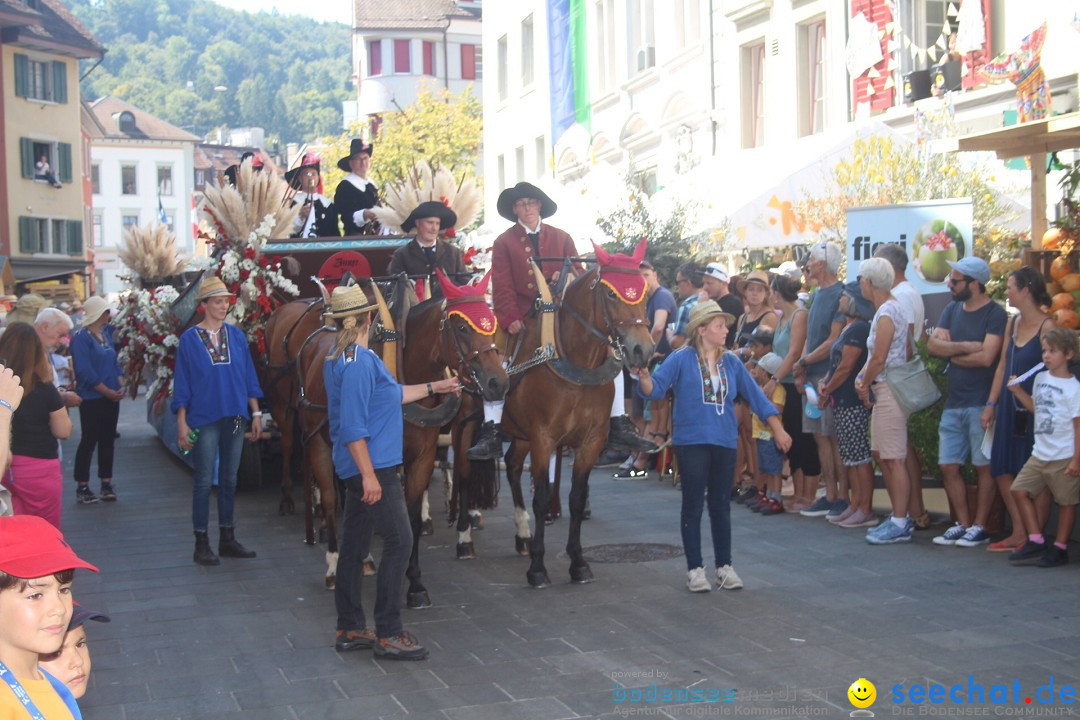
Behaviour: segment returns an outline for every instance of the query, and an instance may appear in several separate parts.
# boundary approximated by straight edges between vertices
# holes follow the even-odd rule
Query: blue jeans
[[[219,486],[217,490],[218,521],[219,527],[230,528],[235,526],[234,511],[237,473],[240,463],[246,423],[243,418],[226,417],[199,428],[199,436],[192,451],[195,474],[192,508],[193,529],[197,532],[207,532],[209,523],[209,502],[216,458],[220,455],[219,472]]]
[[[730,496],[736,461],[736,449],[711,444],[677,446],[675,450],[678,460],[682,493],[681,532],[688,570],[704,566],[701,550],[701,520],[704,504],[707,499],[715,563],[717,567],[731,564]]]
[[[375,634],[382,639],[399,635],[403,630],[400,611],[405,574],[412,549],[413,538],[404,495],[401,477],[396,467],[376,469],[376,476],[383,492],[379,502],[370,505],[363,502],[362,480],[359,475],[344,479],[346,494],[335,590],[335,603],[338,617],[336,630],[363,630],[366,626],[361,600],[363,558],[367,556],[374,531],[378,531],[383,541],[383,551],[378,567],[374,612]]]

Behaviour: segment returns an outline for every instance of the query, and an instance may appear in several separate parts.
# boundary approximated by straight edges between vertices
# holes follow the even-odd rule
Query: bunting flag
[[[585,0],[547,0],[548,20],[551,125],[552,129],[551,140],[553,146],[568,128],[576,122],[582,125],[591,133],[591,109],[588,86],[588,66]]]

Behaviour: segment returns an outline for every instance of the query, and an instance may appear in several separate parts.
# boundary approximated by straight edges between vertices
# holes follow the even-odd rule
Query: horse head
[[[646,283],[640,271],[640,264],[645,255],[646,242],[643,238],[632,255],[608,253],[594,244],[598,265],[583,278],[592,293],[597,317],[593,320],[601,330],[606,332],[622,356],[624,366],[631,371],[646,366],[655,349],[646,317]]]
[[[445,299],[440,327],[440,351],[447,366],[456,371],[465,387],[480,394],[487,401],[496,401],[504,398],[509,388],[509,380],[493,340],[497,327],[497,321],[485,298],[490,278],[490,270],[477,284],[456,286],[439,268],[435,270]]]

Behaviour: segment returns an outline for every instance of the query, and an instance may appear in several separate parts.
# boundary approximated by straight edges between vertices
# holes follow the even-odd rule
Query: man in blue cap
[[[939,460],[946,492],[958,522],[940,536],[934,538],[934,544],[973,547],[989,542],[989,535],[985,529],[995,490],[988,459],[981,451],[983,431],[980,418],[982,410],[987,403],[1007,321],[1006,311],[986,294],[986,285],[990,278],[990,269],[985,260],[973,256],[949,262],[952,271],[947,281],[953,299],[945,308],[928,344],[929,354],[949,360],[946,403],[939,427]],[[967,503],[966,488],[959,468],[969,457],[977,472],[978,491],[974,519]]]

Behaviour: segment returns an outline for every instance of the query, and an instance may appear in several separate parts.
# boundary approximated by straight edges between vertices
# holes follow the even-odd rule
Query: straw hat
[[[84,317],[81,323],[83,327],[87,327],[95,322],[106,312],[110,310],[108,302],[103,298],[99,296],[92,296],[85,301],[84,306]]]
[[[11,324],[15,322],[24,322],[29,324],[33,324],[40,310],[50,306],[50,302],[40,295],[29,293],[18,298],[11,310],[7,316],[7,324]]]
[[[227,296],[231,297],[235,295],[229,291],[222,280],[215,276],[202,281],[200,285],[197,300],[201,302],[210,298],[220,296]],[[88,302],[86,307],[88,308]]]
[[[331,298],[331,309],[326,315],[332,318],[339,319],[359,315],[377,308],[377,303],[370,302],[364,292],[358,284],[348,286],[339,286],[334,289]]]
[[[713,300],[708,300],[697,302],[691,310],[686,332],[686,336],[693,336],[698,327],[710,321],[716,317],[723,317],[726,324],[730,325],[735,322],[734,316],[722,310],[718,304]]]

